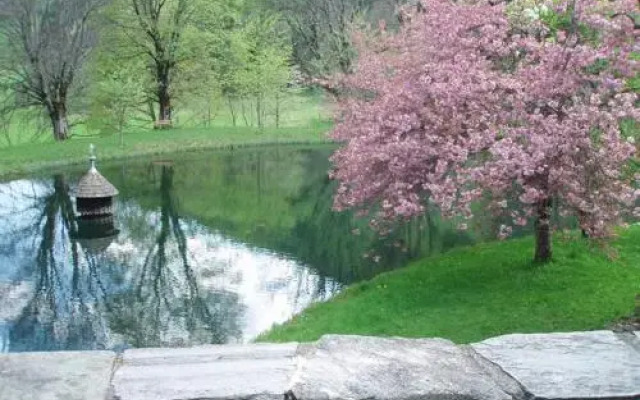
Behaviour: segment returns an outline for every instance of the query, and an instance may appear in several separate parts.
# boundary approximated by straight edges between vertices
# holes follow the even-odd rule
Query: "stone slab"
[[[0,355],[0,400],[105,400],[108,394],[109,384],[113,369],[115,354],[111,352],[63,352],[59,353],[21,353]]]
[[[472,346],[478,353],[499,366],[522,384],[535,398],[548,400],[557,399],[640,399],[640,352],[616,334],[609,331],[571,333],[510,335],[492,338]]]
[[[395,338],[381,338],[327,335],[315,344],[300,346],[298,369],[292,383],[291,391],[295,398],[302,400],[445,400],[509,400],[525,398],[525,394],[518,383],[493,365],[488,369],[486,360],[481,359],[469,348],[456,346],[452,342],[438,339],[428,340],[414,340]]]
[[[250,399],[281,400],[295,369],[295,356],[298,344],[257,344],[244,346],[210,346],[180,349],[149,349],[129,350],[125,352],[120,366],[115,373],[111,389],[116,400],[181,400]]]
[[[632,348],[638,353],[638,357],[640,357],[640,338],[633,333],[635,332],[614,332],[615,336],[620,340],[625,343]]]

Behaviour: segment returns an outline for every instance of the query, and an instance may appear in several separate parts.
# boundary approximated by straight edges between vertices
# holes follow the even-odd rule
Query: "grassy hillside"
[[[26,173],[47,167],[81,163],[87,163],[89,143],[97,146],[99,159],[103,161],[115,159],[209,149],[249,146],[267,144],[304,143],[319,143],[328,141],[325,134],[330,124],[320,124],[316,127],[268,129],[260,130],[253,128],[190,128],[159,131],[144,131],[127,135],[124,148],[120,146],[118,137],[114,136],[100,137],[78,138],[62,143],[32,143],[0,149],[0,176],[6,176]]]
[[[147,122],[145,126],[131,127],[122,136],[111,131],[93,131],[88,128],[93,124],[76,126],[72,131],[73,137],[64,143],[55,143],[49,132],[40,128],[46,129],[44,122],[26,114],[17,115],[8,126],[0,126],[0,176],[20,174],[48,167],[86,162],[89,143],[96,144],[100,161],[207,149],[289,143],[314,143],[327,142],[326,132],[330,129],[329,110],[321,95],[307,91],[292,91],[282,101],[282,112],[277,129],[273,120],[267,120],[267,126],[261,129],[257,128],[247,109],[247,119],[238,114],[235,127],[228,110],[222,103],[214,106],[213,120],[206,124],[202,119],[202,110],[196,107],[178,112],[174,121],[176,129],[162,131],[154,131],[148,128],[151,124]]]
[[[453,251],[442,256],[423,259],[406,268],[388,273],[361,284],[354,285],[331,301],[314,306],[284,325],[276,327],[261,337],[260,341],[312,341],[327,333],[417,337],[444,337],[459,343],[467,343],[502,334],[600,329],[633,312],[635,295],[640,293],[640,226],[635,226],[622,232],[609,248],[596,248],[580,238],[556,238],[554,261],[544,267],[531,264],[533,243],[531,238],[482,244]]]

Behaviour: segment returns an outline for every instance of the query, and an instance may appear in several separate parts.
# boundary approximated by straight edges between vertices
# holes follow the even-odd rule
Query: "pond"
[[[86,167],[76,167],[0,184],[0,352],[80,350],[186,346],[250,341],[276,323],[284,322],[314,302],[326,300],[347,285],[407,264],[410,260],[493,236],[500,221],[477,219],[469,231],[461,232],[432,214],[399,226],[383,239],[369,229],[366,221],[357,219],[350,213],[336,213],[331,210],[334,183],[327,178],[332,147],[313,147],[280,147],[195,153],[98,165],[101,173],[120,190],[114,220],[99,226],[80,226],[75,217],[73,189]]]

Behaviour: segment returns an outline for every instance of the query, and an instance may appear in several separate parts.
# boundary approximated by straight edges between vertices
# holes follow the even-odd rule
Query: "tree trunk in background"
[[[159,119],[165,121],[172,121],[171,108],[171,101],[169,93],[166,90],[162,89],[159,92]]]
[[[206,125],[204,126],[209,127],[210,127],[212,122],[212,114],[213,116],[212,107],[212,102],[210,96],[207,102],[207,108]]]
[[[158,121],[155,113],[155,103],[152,97],[149,97],[147,100],[148,114],[151,119],[152,122]]]
[[[537,205],[537,214],[535,224],[535,262],[544,263],[550,261],[552,257],[551,228],[550,225],[551,203],[550,199],[541,200]]]
[[[259,96],[256,96],[256,104],[257,120],[257,124],[259,128],[263,128],[262,111],[262,100],[261,95],[257,95]]]
[[[227,102],[232,118],[232,123],[235,128],[237,125],[237,117],[235,109],[233,104],[233,100],[229,97],[227,97]]]
[[[581,228],[582,237],[585,238],[589,238],[589,234],[587,230],[584,227],[584,222],[587,216],[585,212],[579,210],[578,213],[578,218]]]
[[[170,89],[170,67],[163,64],[157,67],[156,75],[158,88],[157,93],[159,108],[159,112],[158,119],[164,121],[172,121],[171,96],[169,91]]]
[[[122,107],[119,109],[118,118],[118,125],[117,127],[120,140],[120,145],[124,150],[124,129],[126,124],[127,112],[126,107]]]
[[[49,108],[49,115],[51,120],[53,131],[53,136],[56,141],[63,141],[69,139],[69,126],[67,117],[67,113],[66,104],[63,102],[59,102],[57,103],[53,103]]]
[[[245,126],[249,127],[249,122],[247,116],[247,114],[245,108],[245,99],[242,99],[241,102],[241,111],[243,119],[245,123]],[[250,108],[251,110],[251,107]]]
[[[280,101],[281,101],[279,92],[276,92],[275,97],[275,122],[276,128],[280,128]]]

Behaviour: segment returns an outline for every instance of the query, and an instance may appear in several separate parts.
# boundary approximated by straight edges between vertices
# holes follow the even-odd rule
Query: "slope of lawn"
[[[99,161],[189,151],[270,144],[303,144],[329,142],[325,134],[331,125],[324,123],[314,127],[294,128],[269,128],[265,129],[220,127],[206,128],[187,128],[157,131],[143,131],[126,135],[125,145],[121,146],[116,135],[103,137],[77,138],[61,143],[52,142],[23,144],[9,147],[0,148],[0,176],[17,175],[48,167],[81,163],[87,163],[89,145],[94,144],[97,148]]]
[[[224,106],[220,108],[209,126],[203,126],[197,106],[176,114],[176,129],[156,131],[149,129],[150,123],[126,129],[122,137],[112,131],[97,131],[89,129],[92,122],[74,127],[71,140],[61,143],[54,142],[49,132],[37,128],[44,122],[27,113],[14,120],[10,126],[0,126],[0,176],[18,175],[49,167],[87,162],[88,146],[92,143],[96,145],[100,161],[200,150],[271,144],[304,144],[328,142],[326,134],[332,125],[330,121],[330,106],[321,94],[303,90],[292,91],[283,99],[282,112],[278,129],[272,118],[266,121],[267,127],[259,130],[250,116],[238,116],[237,128]]]
[[[640,293],[640,225],[620,231],[618,238],[606,246],[596,246],[576,237],[556,236],[554,261],[542,267],[531,262],[533,245],[531,238],[483,244],[453,251],[442,256],[420,260],[405,268],[382,275],[370,281],[352,286],[329,302],[315,305],[284,325],[276,327],[260,337],[259,341],[312,341],[328,333],[416,337],[444,337],[459,343],[470,343],[501,334],[603,329],[612,322],[633,313],[635,295]]]

